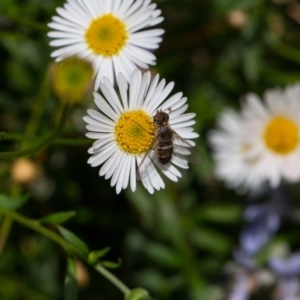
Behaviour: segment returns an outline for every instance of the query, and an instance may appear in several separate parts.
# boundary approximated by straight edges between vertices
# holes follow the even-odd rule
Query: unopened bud
[[[51,75],[53,87],[55,93],[60,101],[71,104],[77,104],[83,102],[88,94],[92,92],[93,86],[93,68],[90,62],[77,57],[71,57],[63,60],[59,62],[54,63],[51,69]]]
[[[237,28],[241,28],[244,27],[247,21],[248,16],[247,16],[246,12],[245,12],[241,10],[234,10],[230,12],[229,13],[227,16],[227,20],[230,25]]]
[[[38,169],[36,165],[31,161],[27,159],[23,158],[18,158],[13,164],[11,170],[11,175],[13,180],[18,183],[28,183],[32,181],[36,176],[38,172]]]

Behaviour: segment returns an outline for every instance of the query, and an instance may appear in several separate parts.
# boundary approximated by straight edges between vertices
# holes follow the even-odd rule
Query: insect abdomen
[[[161,127],[157,134],[158,144],[156,150],[157,158],[160,163],[165,164],[169,163],[171,160],[173,154],[173,150],[172,131],[167,127]]]
[[[157,157],[159,162],[163,164],[165,164],[169,163],[172,157],[173,153],[173,147],[172,142],[171,144],[163,146],[158,145],[157,149]]]

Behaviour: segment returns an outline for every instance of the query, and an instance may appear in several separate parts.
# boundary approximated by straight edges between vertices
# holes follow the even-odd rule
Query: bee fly
[[[169,117],[168,113],[158,110],[153,118],[153,122],[156,128],[156,133],[155,131],[154,137],[148,149],[144,155],[138,167],[138,171],[140,178],[147,176],[151,171],[154,167],[153,160],[157,163],[157,162],[163,167],[167,167],[171,162],[173,156],[175,156],[182,160],[190,162],[196,164],[202,164],[204,160],[200,152],[196,148],[183,138],[176,133],[169,125]]]

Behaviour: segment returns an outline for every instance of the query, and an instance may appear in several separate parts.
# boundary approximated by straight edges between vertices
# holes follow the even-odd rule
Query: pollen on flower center
[[[121,20],[111,14],[105,14],[98,18],[93,20],[90,25],[86,31],[85,36],[89,49],[94,53],[98,55],[102,55],[106,57],[112,56],[118,54],[123,48],[128,38],[125,25]]]
[[[281,155],[290,153],[292,151],[296,148],[299,142],[299,128],[295,122],[287,118],[278,116],[280,117],[275,117],[270,121],[266,127],[264,134],[264,139],[266,146],[276,153]]]
[[[117,122],[115,129],[115,136],[119,147],[124,151],[128,153],[135,154],[141,154],[147,151],[153,139],[155,128],[151,117],[146,113],[142,110],[136,110],[134,111],[130,111],[123,113]]]

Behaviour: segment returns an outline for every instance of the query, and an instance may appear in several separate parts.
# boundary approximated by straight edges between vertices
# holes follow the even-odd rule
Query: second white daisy
[[[91,156],[88,162],[93,167],[102,165],[99,174],[107,179],[111,177],[111,186],[116,186],[117,193],[126,188],[130,182],[131,190],[136,190],[137,169],[147,151],[150,147],[155,134],[155,127],[153,121],[153,117],[158,110],[168,113],[170,127],[185,139],[191,139],[199,137],[190,126],[194,124],[194,113],[184,113],[188,106],[186,102],[188,98],[182,97],[182,93],[178,93],[167,99],[174,85],[173,81],[167,85],[163,78],[160,82],[157,74],[151,83],[151,75],[149,71],[143,75],[136,69],[131,78],[129,88],[124,76],[120,73],[117,81],[119,89],[120,98],[110,82],[106,77],[100,86],[103,96],[94,92],[95,103],[100,111],[88,110],[89,116],[84,117],[88,130],[87,137],[97,140],[89,150]],[[143,184],[150,193],[165,187],[164,183],[154,164],[171,180],[177,181],[181,174],[175,165],[184,168],[188,168],[187,162],[184,158],[185,153],[177,156],[173,155],[170,163],[163,165],[157,162],[155,158],[148,161],[150,170],[147,176],[141,178]],[[190,145],[194,145],[193,141],[189,141]]]
[[[150,0],[97,0],[68,0],[63,8],[57,8],[58,16],[54,16],[48,26],[54,30],[48,33],[49,37],[53,38],[49,45],[59,48],[50,55],[60,60],[66,57],[77,56],[90,60],[94,67],[96,74],[95,89],[98,89],[102,77],[107,77],[113,84],[115,75],[122,72],[128,82],[135,68],[139,67],[147,69],[149,65],[155,64],[156,57],[149,51],[157,48],[161,40],[161,35],[165,32],[161,29],[144,30],[159,23],[164,19],[160,17],[161,11],[156,8],[156,4],[150,4]]]
[[[248,94],[245,98],[242,110],[241,115],[231,112],[224,113],[220,119],[220,129],[214,131],[210,134],[209,138],[214,151],[214,156],[216,160],[217,176],[225,181],[231,187],[242,187],[253,190],[257,188],[267,181],[271,187],[277,187],[283,179],[291,182],[300,181],[300,83],[283,89],[272,89],[267,91],[264,96],[265,104],[254,94]]]

